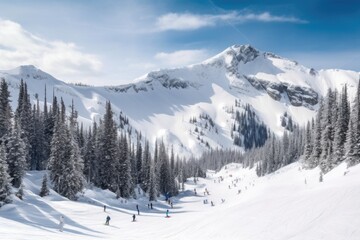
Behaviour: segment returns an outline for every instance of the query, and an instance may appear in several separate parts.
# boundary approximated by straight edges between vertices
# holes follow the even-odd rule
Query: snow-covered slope
[[[234,45],[216,56],[201,63],[181,68],[153,71],[129,84],[125,85],[109,87],[96,87],[67,84],[32,66],[22,66],[12,71],[0,71],[0,77],[4,77],[11,84],[11,93],[14,98],[13,107],[15,107],[20,79],[24,79],[27,83],[33,101],[37,95],[42,102],[44,98],[44,89],[46,84],[48,92],[48,101],[51,102],[52,93],[63,98],[68,106],[73,98],[81,119],[79,120],[89,124],[92,119],[97,119],[103,114],[106,100],[111,100],[116,117],[119,117],[120,112],[128,117],[131,125],[152,141],[156,138],[161,138],[169,144],[173,144],[175,152],[185,155],[198,155],[205,149],[210,148],[234,147],[231,132],[236,111],[242,112],[248,103],[256,114],[259,122],[263,121],[272,131],[279,135],[283,133],[281,118],[285,112],[297,123],[301,125],[314,116],[320,96],[324,96],[329,88],[336,88],[340,90],[347,83],[350,95],[353,96],[359,79],[359,72],[332,69],[319,71],[302,66],[296,62],[283,58],[271,53],[262,52],[248,45]],[[190,120],[196,118],[196,122]]]
[[[168,240],[183,239],[211,240],[216,239],[236,239],[257,240],[272,239],[313,240],[360,240],[360,165],[347,169],[344,163],[323,176],[325,182],[319,183],[319,169],[308,170],[302,169],[301,164],[296,162],[264,177],[258,178],[254,169],[244,169],[238,164],[227,165],[218,173],[208,171],[206,179],[199,179],[196,184],[190,178],[187,182],[185,191],[172,200],[174,204],[174,209],[161,200],[154,203],[154,210],[148,209],[146,197],[139,196],[138,200],[121,201],[116,199],[114,194],[105,190],[87,189],[77,202],[67,200],[52,191],[50,195],[44,198],[38,196],[44,172],[35,171],[27,172],[24,182],[25,188],[23,201],[14,198],[14,203],[3,206],[0,210],[0,239],[26,239],[30,240],[55,239],[164,239]],[[64,232],[58,232],[59,219],[62,214],[65,218]],[[136,214],[136,204],[139,204],[140,214],[135,222],[131,222],[132,214]],[[110,226],[103,225],[108,214],[111,218]],[[170,209],[170,218],[165,218],[165,209]],[[107,205],[107,212],[103,212],[103,205]],[[210,194],[204,194],[206,188]],[[209,204],[202,204],[207,199]],[[197,196],[193,193],[197,189]]]

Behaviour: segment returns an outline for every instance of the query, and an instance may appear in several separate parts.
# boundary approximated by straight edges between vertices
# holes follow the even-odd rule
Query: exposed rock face
[[[185,89],[190,87],[197,88],[198,86],[196,83],[187,81],[177,78],[171,78],[168,74],[157,71],[153,72],[150,72],[147,77],[148,80],[147,80],[140,84],[131,84],[123,85],[115,87],[109,87],[109,89],[118,92],[126,92],[131,89],[132,89],[136,92],[154,90],[154,86],[159,84],[166,88],[170,89],[174,88],[179,89]]]
[[[287,83],[276,83],[258,79],[254,77],[248,76],[242,76],[247,80],[251,83],[250,84],[258,90],[262,90],[266,91],[269,95],[271,97],[275,100],[280,101],[282,98],[282,94],[286,93],[289,98],[290,102],[293,106],[304,106],[308,105],[315,106],[318,102],[318,94],[313,90],[309,88],[298,86],[291,85]]]

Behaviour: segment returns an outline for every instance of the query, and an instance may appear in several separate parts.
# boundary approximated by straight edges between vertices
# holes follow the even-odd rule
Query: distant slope
[[[29,92],[33,101],[37,95],[42,102],[44,98],[44,89],[46,84],[48,92],[47,97],[49,103],[53,94],[64,99],[66,105],[70,105],[72,98],[80,116],[79,120],[89,125],[92,119],[98,119],[104,112],[105,102],[110,99],[117,119],[121,113],[129,118],[130,125],[152,141],[156,138],[161,138],[169,144],[174,146],[175,151],[182,155],[199,155],[203,150],[211,148],[238,148],[233,144],[232,131],[236,111],[243,112],[246,105],[250,105],[256,116],[258,122],[264,122],[266,126],[278,135],[282,135],[281,117],[287,112],[294,122],[302,125],[313,117],[318,106],[319,97],[324,96],[329,87],[340,89],[347,83],[349,90],[349,94],[353,97],[359,78],[359,72],[332,69],[319,71],[307,68],[294,61],[283,58],[271,53],[262,52],[248,45],[234,45],[221,53],[201,63],[181,68],[153,71],[129,84],[120,86],[104,87],[77,86],[60,81],[32,66],[22,66],[13,70],[0,72],[0,76],[6,79],[10,83],[13,100],[13,108],[15,108],[20,78],[28,83]],[[190,120],[196,118],[196,123]]]

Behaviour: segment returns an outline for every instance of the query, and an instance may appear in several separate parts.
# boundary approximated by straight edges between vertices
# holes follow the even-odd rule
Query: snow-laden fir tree
[[[42,197],[47,196],[50,194],[49,188],[48,187],[47,178],[47,174],[44,174],[43,177],[42,184],[39,195]]]
[[[10,134],[12,125],[12,121],[11,120],[12,116],[12,112],[10,104],[10,94],[8,89],[8,85],[4,79],[2,79],[0,85],[0,141],[5,135]]]
[[[155,171],[154,171],[155,169],[154,164],[151,164],[150,168],[149,177],[148,193],[149,197],[149,201],[154,201],[156,200],[157,192],[156,184]]]
[[[324,110],[324,113],[321,120],[322,121],[321,126],[322,124],[321,145],[322,147],[320,159],[320,167],[326,174],[330,169],[328,164],[333,152],[333,145],[335,124],[334,119],[334,115],[336,120],[337,112],[337,106],[336,102],[337,96],[337,91],[334,92],[329,88],[326,98]]]
[[[31,121],[33,122],[33,130],[30,136],[30,156],[32,160],[31,162],[32,166],[29,168],[36,170],[41,170],[45,169],[47,164],[45,156],[46,154],[44,149],[48,146],[45,144],[44,129],[44,117],[40,109],[39,100],[37,94],[35,95],[37,101],[33,108],[32,117]]]
[[[91,183],[95,183],[96,179],[96,175],[98,167],[97,166],[98,162],[97,161],[96,140],[97,126],[95,121],[93,124],[93,129],[89,128],[89,130],[87,138],[84,149],[84,172],[87,182],[88,183],[93,182]]]
[[[11,202],[11,197],[10,199],[11,191],[11,185],[10,183],[11,179],[9,174],[8,173],[8,166],[6,160],[6,155],[5,148],[2,143],[1,145],[0,143],[0,207],[3,206],[3,205]]]
[[[311,154],[313,150],[312,134],[310,124],[310,123],[308,120],[306,127],[306,132],[305,136],[306,140],[304,156],[305,158],[305,162],[309,162],[310,160]]]
[[[103,120],[100,125],[101,130],[99,133],[99,147],[98,172],[98,176],[99,186],[103,189],[109,189],[115,192],[117,190],[118,180],[117,182],[118,176],[116,170],[118,167],[118,156],[117,135],[117,131],[115,122],[113,118],[113,114],[110,102],[106,102],[106,111],[104,115]]]
[[[32,158],[31,160],[31,150],[30,141],[32,140],[33,128],[33,122],[28,120],[32,120],[32,108],[30,100],[30,97],[27,91],[27,84],[23,82],[22,78],[21,80],[20,87],[19,91],[18,104],[16,111],[15,117],[20,127],[22,132],[21,137],[25,145],[24,151],[26,160],[28,165],[31,170],[35,170],[36,168],[36,164]]]
[[[322,151],[321,141],[322,137],[322,129],[321,118],[322,120],[324,106],[323,99],[321,99],[319,104],[319,108],[316,116],[315,129],[315,131],[313,139],[313,151],[311,156],[307,165],[311,168],[316,167],[319,163]]]
[[[350,114],[349,104],[348,100],[347,91],[347,86],[345,85],[342,90],[342,92],[340,98],[338,109],[339,113],[337,114],[337,118],[335,127],[334,144],[334,154],[333,161],[330,162],[330,167],[331,169],[338,165],[343,159],[345,154],[345,149],[346,135],[348,131]]]
[[[164,142],[162,141],[159,146],[159,160],[158,160],[160,165],[159,184],[159,192],[165,196],[170,196],[172,191],[171,175],[170,170],[169,161]]]
[[[50,178],[54,186],[54,190],[58,192],[59,194],[72,200],[76,200],[76,194],[82,190],[84,181],[81,165],[82,161],[77,144],[66,122],[65,105],[61,99],[61,110],[57,116],[51,147],[51,153],[49,162]]]
[[[359,82],[358,86],[350,117],[350,121],[348,134],[346,146],[347,152],[346,156],[347,160],[348,166],[352,166],[357,164],[360,163],[360,84]]]
[[[149,142],[147,141],[145,141],[144,152],[143,150],[142,168],[141,173],[142,177],[141,188],[145,191],[143,192],[147,192],[150,184],[150,170],[152,162],[151,159],[151,155],[150,151]]]
[[[25,148],[26,150],[25,144],[21,136],[21,130],[18,122],[16,121],[11,133],[10,137],[7,139],[6,146],[7,151],[6,158],[8,165],[8,170],[12,180],[11,182],[13,186],[17,188],[20,187],[21,182],[27,168],[26,157]]]
[[[131,176],[131,169],[130,156],[128,144],[127,139],[125,134],[121,134],[119,144],[119,153],[117,173],[118,178],[117,182],[120,192],[120,196],[124,198],[128,198],[131,196],[132,192],[132,188],[133,186]]]
[[[141,184],[143,180],[142,176],[141,172],[142,173],[142,154],[143,153],[142,150],[141,140],[138,136],[137,140],[136,151],[136,157],[135,155],[136,163],[136,171],[137,175],[136,184]]]

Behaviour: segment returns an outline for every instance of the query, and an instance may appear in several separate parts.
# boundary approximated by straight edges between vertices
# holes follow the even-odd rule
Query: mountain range
[[[161,138],[179,154],[185,156],[198,156],[205,150],[213,148],[232,148],[243,150],[249,145],[244,144],[255,125],[248,125],[250,121],[266,128],[267,132],[272,132],[281,137],[285,129],[291,130],[290,124],[302,126],[314,117],[322,97],[326,95],[328,88],[341,90],[343,86],[347,85],[350,98],[352,100],[359,80],[360,72],[335,69],[318,70],[306,67],[296,62],[268,52],[262,52],[249,45],[234,45],[215,56],[201,63],[178,68],[153,71],[125,85],[96,87],[82,84],[71,84],[61,81],[33,66],[21,66],[12,70],[0,71],[0,78],[4,78],[8,83],[12,98],[12,108],[16,109],[18,92],[21,78],[27,83],[29,96],[35,102],[37,98],[43,104],[45,97],[45,85],[47,90],[47,101],[50,106],[52,96],[62,97],[68,107],[73,100],[79,115],[79,121],[88,127],[93,120],[99,120],[104,112],[106,100],[111,102],[116,119],[121,127],[143,135],[151,141]],[[246,135],[238,129],[249,128]],[[245,122],[240,119],[248,118]]]

